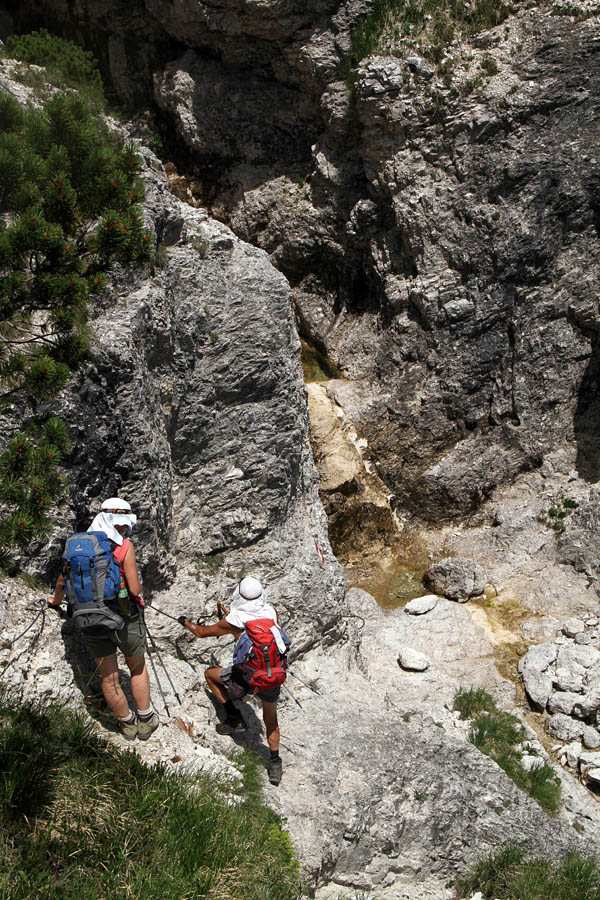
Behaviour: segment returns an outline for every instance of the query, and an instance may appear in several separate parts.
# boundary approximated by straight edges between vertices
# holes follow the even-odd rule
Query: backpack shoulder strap
[[[131,543],[128,539],[124,539],[121,545],[116,545],[113,550],[113,556],[116,561],[121,567],[123,563],[128,550],[131,545]]]

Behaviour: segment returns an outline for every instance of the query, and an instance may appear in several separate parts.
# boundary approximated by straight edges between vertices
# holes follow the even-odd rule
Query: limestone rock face
[[[531,647],[521,659],[518,667],[528,699],[535,708],[549,714],[545,719],[545,727],[549,734],[570,745],[561,750],[563,764],[575,769],[586,779],[589,775],[580,766],[581,742],[589,750],[596,750],[600,745],[600,686],[600,651],[597,646],[600,637],[596,618],[589,618],[585,621],[570,617],[564,624],[559,635],[555,640]],[[584,644],[580,639],[583,635],[586,639]]]
[[[518,9],[504,24],[478,35],[464,53],[455,44],[447,50],[452,83],[410,50],[403,56],[379,55],[361,61],[352,94],[342,80],[351,29],[367,7],[359,0],[176,3],[151,0],[70,3],[26,0],[12,10],[16,25],[57,23],[85,37],[105,63],[120,96],[130,101],[155,96],[186,159],[196,166],[203,195],[238,234],[264,249],[291,281],[301,331],[338,363],[344,376],[345,409],[352,409],[355,426],[367,438],[381,477],[400,508],[436,521],[475,511],[498,486],[535,467],[562,441],[577,443],[577,473],[593,482],[599,476],[595,439],[599,414],[595,388],[597,337],[600,329],[597,226],[600,167],[590,124],[597,115],[600,72],[596,15],[577,18],[553,15],[544,7]]]
[[[342,3],[337,0],[291,0],[241,4],[235,1],[198,3],[194,0],[174,4],[165,0],[135,0],[134,4],[119,0],[85,0],[75,8],[65,0],[43,0],[38,4],[11,4],[14,20],[21,29],[30,27],[32,19],[41,20],[54,29],[77,28],[80,36],[102,58],[121,97],[135,102],[146,101],[151,94],[152,73],[184,47],[202,50],[208,57],[219,58],[226,67],[242,73],[257,65],[262,68],[266,77],[299,85],[306,91],[315,93],[336,73],[343,50],[347,47],[348,25],[365,9],[359,0]]]
[[[336,895],[344,886],[393,900],[448,900],[447,881],[470,868],[474,860],[494,852],[504,841],[528,842],[539,855],[550,848],[558,857],[574,846],[595,852],[600,815],[583,804],[583,787],[563,775],[567,801],[556,816],[549,816],[468,740],[468,726],[453,712],[453,698],[459,685],[486,682],[500,704],[510,706],[515,690],[497,674],[487,640],[466,607],[441,599],[426,616],[407,616],[400,610],[382,611],[365,591],[351,590],[338,614],[345,617],[346,642],[301,644],[297,597],[293,607],[288,583],[268,583],[269,598],[290,618],[289,630],[296,648],[288,685],[302,709],[284,691],[279,712],[282,734],[283,780],[278,788],[265,785],[269,802],[284,816],[307,881],[322,896]],[[233,749],[231,739],[215,733],[215,711],[203,687],[203,670],[208,664],[229,662],[232,647],[225,641],[198,641],[177,624],[151,608],[144,613],[181,703],[159,665],[150,671],[152,695],[162,723],[149,742],[133,745],[145,762],[161,762],[173,770],[209,771],[218,776],[236,773],[224,754]],[[81,639],[70,620],[50,610],[12,650],[3,644],[18,635],[35,613],[34,592],[22,583],[4,578],[0,584],[0,657],[6,665],[4,680],[29,696],[39,695],[83,710],[83,697],[98,697],[99,685]],[[180,569],[171,588],[155,592],[155,604],[174,614],[207,614],[214,586]],[[267,754],[259,707],[251,699],[238,704],[247,729],[240,741],[264,758]],[[406,673],[395,663],[402,647],[410,647],[430,658],[428,671]],[[89,704],[100,726],[122,749],[131,749],[99,704]],[[598,766],[593,753],[580,751],[588,771]],[[166,707],[161,698],[156,675],[162,684]]]
[[[237,70],[225,70],[216,60],[208,60],[189,49],[181,58],[170,63],[154,79],[156,100],[163,111],[179,123],[179,135],[197,161],[203,160],[210,165],[234,163],[243,158],[251,165],[269,165],[274,158],[296,161],[310,156],[310,135],[315,119],[314,100],[273,79],[266,79],[261,73],[249,74],[242,83]],[[199,120],[203,123],[202,129],[198,129]]]
[[[171,583],[180,569],[195,571],[203,583],[223,584],[224,600],[246,566],[268,584],[278,583],[286,604],[295,605],[294,597],[306,598],[297,608],[300,639],[314,639],[334,618],[345,588],[342,573],[328,546],[325,515],[318,499],[318,481],[309,446],[307,408],[289,285],[263,252],[239,241],[227,227],[210,219],[206,212],[179,202],[167,191],[163,167],[149,151],[144,151],[146,191],[145,220],[158,238],[170,240],[163,268],[116,270],[110,288],[92,313],[93,361],[78,372],[50,408],[65,420],[72,440],[68,494],[60,505],[54,533],[46,543],[30,548],[29,570],[54,581],[64,541],[70,532],[86,528],[105,497],[123,495],[131,502],[139,518],[134,537],[146,597]],[[13,425],[6,416],[1,424],[6,430]],[[315,540],[324,554],[315,551]]]
[[[600,491],[597,486],[593,486],[587,498],[583,500],[573,512],[567,529],[561,537],[559,543],[559,555],[562,562],[571,565],[578,571],[586,573],[593,581],[600,577],[597,548],[600,535]]]
[[[268,798],[284,814],[311,885],[374,891],[385,898],[409,897],[447,900],[446,881],[509,838],[558,855],[571,846],[597,847],[598,817],[566,777],[567,804],[551,819],[470,744],[452,709],[452,697],[463,684],[485,683],[506,708],[514,701],[513,688],[497,674],[487,639],[466,608],[441,598],[426,616],[380,611],[363,592],[348,592],[330,548],[310,451],[292,298],[300,329],[341,367],[345,379],[328,383],[327,394],[353,416],[397,510],[438,521],[475,510],[496,488],[543,461],[548,449],[574,441],[577,476],[598,480],[598,203],[600,176],[593,124],[597,118],[599,63],[596,18],[575,21],[532,7],[503,27],[477,40],[472,65],[476,71],[491,47],[502,70],[474,91],[452,90],[421,60],[381,55],[362,63],[352,93],[341,78],[349,31],[366,4],[267,0],[261,3],[26,0],[12,5],[17,26],[59,23],[99,52],[120,96],[132,103],[155,96],[188,161],[199,165],[204,196],[251,246],[218,221],[169,197],[160,165],[147,153],[147,222],[168,249],[165,266],[152,272],[120,271],[92,316],[97,342],[93,360],[54,405],[74,433],[71,485],[51,539],[31,552],[29,572],[52,577],[65,533],[88,525],[91,512],[107,494],[125,493],[141,516],[135,536],[146,592],[173,614],[206,615],[246,570],[260,576],[294,640],[293,666],[319,686],[319,695],[289,680],[303,706],[282,702],[285,780]],[[230,742],[214,734],[214,711],[203,690],[202,668],[229,659],[229,647],[196,642],[173,622],[149,610],[147,618],[184,702],[179,706],[167,684],[161,732],[140,751],[144,758],[227,771]],[[589,755],[567,754],[590,780],[598,779],[597,633],[587,622],[585,631],[525,658],[521,669],[531,701],[544,709],[556,686],[563,710],[547,717],[547,730],[564,742],[583,742]],[[47,612],[44,631],[15,652],[3,648],[8,681],[19,689],[81,706],[94,672],[71,624]],[[599,504],[593,491],[559,542],[566,563],[598,578],[593,539]],[[0,613],[3,639],[21,631],[34,595],[22,585],[2,583]],[[395,663],[403,646],[427,656],[428,669],[406,673]],[[266,752],[256,708],[246,703],[249,745]],[[2,422],[8,434],[21,412],[13,409]]]

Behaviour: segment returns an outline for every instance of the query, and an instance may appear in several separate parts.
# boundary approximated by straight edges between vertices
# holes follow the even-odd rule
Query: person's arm
[[[48,605],[52,607],[60,607],[65,597],[65,582],[63,573],[60,573],[57,579],[53,596],[48,598]]]
[[[226,634],[232,634],[237,638],[242,633],[242,629],[237,628],[229,623],[224,619],[210,626],[203,626],[194,624],[185,617],[180,617],[186,619],[182,623],[186,628],[196,636],[200,638],[209,637],[219,637]]]
[[[132,596],[137,597],[141,595],[142,587],[139,578],[133,544],[130,543],[123,561],[123,571],[129,592]]]

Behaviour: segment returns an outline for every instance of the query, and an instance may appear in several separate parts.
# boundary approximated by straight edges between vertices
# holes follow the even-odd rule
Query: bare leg
[[[264,723],[266,729],[267,743],[270,750],[276,752],[279,750],[280,742],[280,732],[277,715],[277,702],[266,702],[261,699]]]
[[[205,678],[210,690],[219,701],[223,704],[225,704],[229,698],[225,686],[220,678],[221,668],[214,667],[205,670]]]
[[[150,684],[148,671],[145,662],[145,656],[140,656],[126,657],[126,662],[130,672],[130,679],[132,695],[138,710],[147,710],[150,706]]]
[[[130,712],[129,705],[127,700],[119,684],[117,659],[116,653],[109,656],[95,659],[100,677],[103,694],[107,704],[113,713],[119,718],[126,719]]]

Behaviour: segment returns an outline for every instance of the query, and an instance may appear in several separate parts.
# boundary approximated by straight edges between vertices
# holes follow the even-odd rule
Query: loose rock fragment
[[[403,669],[411,671],[425,671],[429,666],[429,662],[425,655],[411,648],[402,648],[399,653],[398,660],[399,664]]]

